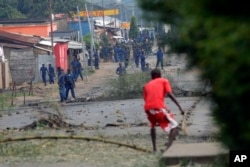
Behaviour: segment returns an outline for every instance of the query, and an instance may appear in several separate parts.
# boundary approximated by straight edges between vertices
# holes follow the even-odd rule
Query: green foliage
[[[11,94],[9,93],[3,93],[3,91],[0,95],[0,110],[1,110],[11,107],[10,102],[9,102],[11,99]]]
[[[25,18],[25,16],[19,11],[18,10],[18,0],[11,0],[13,1],[5,0],[0,0],[0,18],[5,18],[5,19],[9,18],[10,19],[21,18]]]
[[[134,38],[138,37],[139,33],[139,30],[137,24],[136,19],[133,15],[131,18],[129,33],[129,38],[135,39]]]
[[[137,72],[138,73],[127,74],[123,76],[119,76],[116,78],[109,81],[109,84],[110,88],[107,93],[107,97],[113,99],[125,99],[142,97],[142,92],[144,84],[148,81],[150,76],[149,73]]]
[[[90,48],[91,44],[91,34],[88,34],[83,37],[83,41],[85,42],[86,46]],[[95,48],[99,47],[98,46],[97,42],[95,40],[94,42]]]
[[[141,98],[143,93],[143,87],[147,82],[151,80],[150,72],[132,72],[134,73],[130,73],[123,76],[116,76],[118,77],[110,80],[109,80],[108,84],[109,86],[106,93],[104,98],[107,99],[126,99],[137,98]],[[162,73],[163,77],[168,79],[172,84],[173,89],[174,89],[175,83],[172,77],[169,75],[165,73]]]
[[[100,36],[101,41],[100,44],[100,45],[104,46],[104,47],[109,45],[108,36],[104,33],[103,32]]]
[[[38,19],[45,18],[49,18],[50,10],[49,12],[50,6],[49,4],[50,0],[0,0],[0,18],[5,19],[10,19],[31,18],[40,18]],[[84,8],[84,6],[85,0],[51,0],[52,9],[52,13],[62,13],[70,15],[72,12],[76,12],[76,6],[79,5],[79,8]]]
[[[156,1],[146,0],[139,0],[140,4],[144,9],[155,13],[156,18],[165,23],[171,24],[178,28],[176,38],[167,42],[171,47],[171,52],[187,53],[190,61],[190,66],[197,66],[202,72],[202,77],[210,80],[213,88],[213,95],[212,99],[214,104],[212,111],[215,119],[220,128],[220,134],[221,140],[225,145],[231,149],[239,149],[250,148],[250,114],[248,111],[250,104],[248,101],[248,96],[250,93],[249,81],[250,83],[250,73],[248,72],[250,65],[250,56],[248,56],[250,44],[249,36],[250,32],[250,19],[249,21],[250,12],[245,1],[223,0],[204,0],[206,1],[190,0],[183,1],[179,0],[160,0]]]
[[[91,34],[88,34],[83,37],[83,41],[84,41],[86,45],[90,47],[91,43]]]
[[[35,144],[31,142],[29,142],[29,144],[12,144],[0,144],[0,155],[3,156],[14,156],[31,157],[35,157],[39,155],[39,151],[41,146],[37,144]]]

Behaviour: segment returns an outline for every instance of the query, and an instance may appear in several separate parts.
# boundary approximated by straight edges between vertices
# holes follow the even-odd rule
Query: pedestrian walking
[[[141,61],[140,60],[141,64],[141,70],[144,71],[145,69],[145,62],[146,64],[145,59],[145,55],[143,49],[140,53],[140,57]]]
[[[42,77],[42,80],[45,86],[46,86],[46,82],[47,82],[46,76],[48,72],[47,66],[46,68],[44,63],[43,65],[42,63],[42,67],[40,69],[40,73]]]
[[[54,84],[54,82],[55,72],[54,67],[51,66],[51,64],[49,64],[48,71],[49,78],[49,82],[50,84]]]
[[[68,98],[69,91],[71,91],[71,95],[75,100],[75,90],[74,92],[75,86],[75,82],[72,74],[71,73],[70,68],[69,70],[68,68],[67,73],[65,76],[65,85],[66,91],[65,100],[69,99]]]
[[[72,73],[74,81],[76,81],[78,76],[78,68],[77,70],[78,66],[77,68],[78,64],[76,56],[73,61],[71,63],[72,69]]]
[[[161,65],[161,69],[163,70],[163,53],[161,49],[162,48],[159,48],[156,55],[157,55],[157,59],[156,68],[160,65]]]
[[[79,75],[82,81],[83,80],[83,76],[82,73],[83,69],[82,65],[79,58],[78,60],[77,58],[76,68],[77,72],[76,70],[76,74],[75,78],[76,76],[75,81],[77,81]]]
[[[99,57],[97,49],[94,54],[94,63],[95,69],[99,69]]]
[[[173,141],[178,133],[178,129],[177,128],[178,124],[173,115],[165,104],[164,101],[165,97],[169,97],[178,107],[182,114],[184,115],[184,111],[180,105],[172,92],[172,89],[170,84],[168,80],[164,78],[161,77],[161,71],[158,69],[153,69],[151,72],[151,81],[150,81],[144,85],[143,91],[144,105],[144,109],[148,119],[151,125],[151,129],[150,131],[152,142],[153,147],[153,151],[157,151],[156,144],[156,133],[155,126],[158,125],[167,133],[169,134],[169,138],[167,144],[166,142],[166,147],[167,149],[172,145]]]

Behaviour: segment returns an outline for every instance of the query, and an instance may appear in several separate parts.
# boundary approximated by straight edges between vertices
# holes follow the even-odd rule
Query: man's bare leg
[[[156,152],[157,151],[156,146],[156,132],[155,128],[151,128],[151,132],[150,130],[151,134],[151,136],[153,148],[153,151]]]
[[[172,128],[174,129],[171,129],[169,136],[169,140],[167,144],[166,145],[166,149],[167,149],[171,146],[173,142],[176,138],[176,137],[178,134],[178,129],[176,128]]]

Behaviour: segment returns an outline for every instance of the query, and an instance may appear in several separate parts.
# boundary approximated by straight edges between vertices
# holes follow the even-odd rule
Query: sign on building
[[[80,11],[79,13],[80,17],[86,17],[90,16],[95,17],[107,16],[112,15],[118,15],[119,13],[119,9],[110,9],[106,10],[101,10],[87,11],[89,12],[85,11]],[[73,15],[73,17],[77,17],[78,16],[75,12]]]
[[[122,29],[130,29],[130,22],[122,22],[120,26]]]

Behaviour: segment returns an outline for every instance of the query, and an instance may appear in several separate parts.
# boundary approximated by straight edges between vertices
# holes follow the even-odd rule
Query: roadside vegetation
[[[107,82],[108,87],[105,94],[103,98],[108,100],[115,99],[115,100],[120,99],[125,99],[142,98],[143,92],[143,87],[147,82],[151,80],[151,77],[149,72],[134,71],[122,76],[120,76],[116,78],[112,79]],[[166,74],[163,74],[164,76],[170,80],[170,82],[172,82],[174,87],[175,87],[175,83],[172,78],[172,77]]]
[[[186,53],[190,61],[189,67],[197,67],[202,73],[202,78],[210,81],[213,90],[211,98],[213,102],[212,113],[216,122],[220,129],[220,141],[230,149],[241,150],[241,149],[250,148],[250,139],[249,130],[250,132],[249,108],[248,96],[250,93],[249,81],[250,75],[248,71],[250,64],[249,48],[250,42],[247,37],[250,32],[249,28],[250,24],[249,18],[250,13],[247,7],[247,2],[243,1],[227,0],[208,0],[202,1],[190,0],[184,1],[178,0],[172,1],[158,0],[157,2],[149,0],[138,0],[141,7],[148,13],[148,17],[161,23],[162,27],[166,24],[171,26],[170,32],[158,31],[158,37],[168,37],[160,41],[170,47],[172,53]]]

